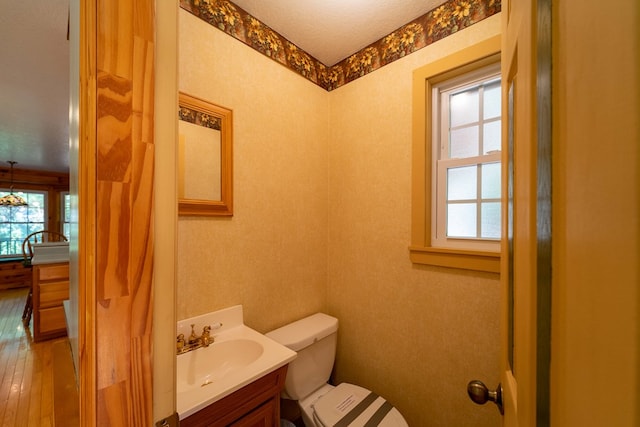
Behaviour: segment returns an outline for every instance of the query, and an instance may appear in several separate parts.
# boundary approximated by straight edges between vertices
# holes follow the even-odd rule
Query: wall
[[[640,426],[640,297],[640,128],[640,6],[636,0],[619,1],[614,9],[597,0],[554,2],[553,131],[553,198],[553,302],[552,306],[551,405],[552,425],[563,426],[591,425]],[[585,393],[585,390],[615,389],[615,393]]]
[[[178,5],[174,2],[156,1],[156,73],[154,106],[155,110],[154,132],[155,144],[154,227],[155,225],[153,319],[153,418],[154,422],[173,414],[176,408],[175,345],[176,306],[175,302],[177,249],[177,204],[175,203],[177,166],[175,154],[178,124],[175,116],[177,103],[178,39],[177,35]]]
[[[499,281],[497,275],[412,265],[409,260],[411,176],[411,110],[412,70],[500,32],[500,16],[494,16],[330,93],[329,184],[329,249],[327,295],[327,310],[340,319],[339,347],[335,375],[337,381],[351,381],[365,386],[383,395],[400,409],[411,426],[469,426],[500,425],[499,413],[493,405],[475,406],[466,395],[466,383],[479,378],[492,388],[499,382]]]
[[[246,323],[262,332],[325,308],[327,249],[327,179],[328,101],[327,92],[187,12],[179,10],[179,90],[234,110],[234,216],[230,218],[180,217],[178,227],[178,282],[177,317],[182,319],[236,304],[244,304]]]
[[[81,62],[80,39],[81,15],[79,1],[75,0],[69,2],[69,19],[70,83],[69,104],[70,108],[69,125],[69,191],[71,203],[70,246],[70,260],[69,303],[65,312],[67,320],[67,331],[75,369],[76,380],[79,393],[82,387],[79,345],[82,340],[80,336],[80,322],[82,301],[80,297],[81,293],[79,267],[80,263],[79,238],[79,203],[78,196],[81,190],[80,183],[81,179],[80,122],[80,107],[82,95],[80,91],[80,66]]]
[[[178,279],[177,318],[181,319],[234,304],[244,304],[247,324],[263,332],[321,309],[340,319],[339,347],[335,379],[360,383],[386,397],[403,412],[410,426],[495,426],[501,422],[495,406],[475,406],[466,395],[466,383],[478,377],[493,388],[499,381],[498,357],[499,341],[498,310],[499,284],[497,275],[415,266],[409,261],[411,176],[411,95],[412,71],[432,60],[499,33],[501,18],[498,14],[330,93],[326,92],[186,12],[180,10],[179,89],[234,110],[234,215],[232,219],[180,217],[178,228]]]

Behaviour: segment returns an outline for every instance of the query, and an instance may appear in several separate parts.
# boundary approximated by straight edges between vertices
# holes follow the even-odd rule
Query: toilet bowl
[[[360,426],[409,427],[400,412],[382,397],[363,387],[348,383],[342,383],[336,386],[328,384],[336,353],[338,320],[323,313],[318,313],[279,328],[265,335],[297,352],[297,357],[288,367],[283,397],[297,401],[306,427],[356,427]]]

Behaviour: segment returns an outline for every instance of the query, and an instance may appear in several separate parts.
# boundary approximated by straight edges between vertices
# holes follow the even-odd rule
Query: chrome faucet
[[[202,333],[200,336],[196,335],[194,328],[196,324],[191,324],[191,333],[187,339],[185,339],[184,334],[180,333],[177,337],[176,351],[178,355],[203,347],[207,347],[214,342],[214,337],[211,336],[211,331],[212,327],[208,325],[203,327]],[[216,329],[222,326],[221,322],[216,324]]]

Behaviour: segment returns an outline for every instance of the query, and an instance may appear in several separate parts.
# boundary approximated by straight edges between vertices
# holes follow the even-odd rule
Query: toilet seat
[[[374,426],[387,427],[408,427],[408,425],[398,410],[383,398],[362,387],[347,383],[342,383],[318,399],[313,405],[313,414],[314,420],[318,426],[327,427],[370,427]]]

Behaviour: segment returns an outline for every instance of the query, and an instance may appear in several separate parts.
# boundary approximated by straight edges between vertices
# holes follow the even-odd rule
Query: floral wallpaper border
[[[495,14],[501,11],[501,0],[450,0],[338,63],[332,66],[325,65],[248,13],[228,0],[180,0],[180,7],[200,18],[318,85],[328,91],[335,89],[416,51],[430,44]]]
[[[200,111],[195,109],[183,106],[179,106],[179,110],[178,114],[180,120],[210,129],[221,130],[221,118],[213,116],[205,112]]]

